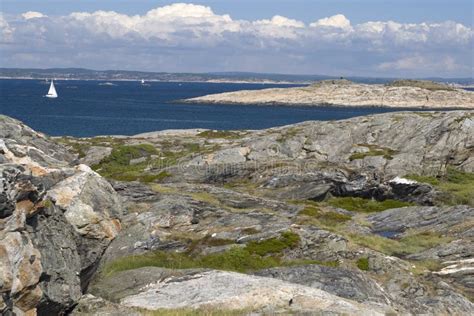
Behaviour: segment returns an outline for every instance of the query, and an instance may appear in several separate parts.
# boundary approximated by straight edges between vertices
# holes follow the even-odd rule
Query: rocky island
[[[447,314],[468,315],[474,310],[474,113],[470,111],[445,112],[400,112],[327,122],[309,122],[258,131],[223,131],[199,130],[155,132],[128,137],[52,138],[33,130],[17,120],[0,115],[0,315],[219,315],[299,313],[368,315]],[[454,105],[472,105],[472,94],[457,91],[430,92],[430,100],[443,100],[448,93],[456,96]],[[305,91],[343,87],[349,94],[354,84],[325,84],[320,88],[298,88],[288,91]],[[361,95],[357,104],[367,105],[379,89],[367,88],[367,96]],[[420,88],[410,88],[416,100]]]
[[[292,105],[315,106],[329,105],[335,106],[380,107],[405,108],[421,108],[444,109],[450,108],[465,109],[474,109],[474,92],[448,86],[440,83],[418,80],[398,80],[388,84],[361,84],[342,79],[343,80],[324,80],[305,87],[281,88],[276,88],[257,90],[245,90],[208,95],[184,100],[189,103],[199,103],[265,105]]]

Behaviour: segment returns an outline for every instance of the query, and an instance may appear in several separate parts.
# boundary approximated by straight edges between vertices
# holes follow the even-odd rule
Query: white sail
[[[58,96],[52,79],[51,82],[49,90],[47,95],[46,96],[46,97],[51,98],[57,98]]]
[[[143,78],[141,81],[141,84],[145,84],[145,80]]]

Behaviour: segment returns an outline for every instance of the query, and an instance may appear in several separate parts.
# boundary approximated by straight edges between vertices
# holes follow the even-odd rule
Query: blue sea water
[[[132,135],[145,132],[172,129],[202,128],[223,130],[246,129],[260,129],[290,124],[310,120],[335,120],[376,113],[390,112],[394,110],[378,108],[293,107],[275,106],[216,105],[208,104],[180,104],[172,101],[215,93],[248,89],[260,89],[272,87],[284,87],[284,85],[254,84],[151,82],[144,86],[138,82],[122,81],[107,85],[98,81],[54,81],[59,97],[56,99],[44,98],[50,84],[40,80],[0,80],[0,113],[19,119],[34,129],[55,136],[66,135],[80,137],[103,135]]]

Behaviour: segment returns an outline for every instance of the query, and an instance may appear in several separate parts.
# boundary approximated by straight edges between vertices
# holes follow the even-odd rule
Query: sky
[[[196,0],[188,2],[131,0],[0,0],[0,67],[42,68],[59,67],[81,67],[95,69],[112,69],[180,72],[206,72],[237,71],[296,74],[320,74],[342,76],[403,77],[473,77],[474,59],[473,2],[463,0],[383,0]]]

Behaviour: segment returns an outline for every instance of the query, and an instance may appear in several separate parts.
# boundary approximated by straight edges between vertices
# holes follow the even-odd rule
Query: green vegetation
[[[140,158],[154,154],[158,154],[154,146],[150,144],[140,144],[138,145],[124,145],[118,146],[114,148],[109,156],[103,159],[101,163],[105,164],[110,163],[115,163],[123,165],[128,165],[132,159]]]
[[[350,162],[351,161],[359,159],[364,159],[365,157],[380,156],[384,156],[382,157],[388,160],[389,160],[393,159],[393,155],[397,152],[396,151],[389,148],[381,147],[376,146],[378,145],[366,144],[358,144],[358,146],[363,147],[370,149],[366,152],[357,152],[352,154],[349,158]]]
[[[126,181],[144,180],[144,182],[150,182],[154,180],[152,176],[144,174],[144,170],[147,166],[149,162],[150,156],[157,153],[156,149],[151,144],[141,144],[139,145],[121,145],[114,147],[110,155],[102,160],[99,164],[93,166],[91,167],[105,177],[112,178],[117,180]],[[145,161],[134,164],[130,164],[130,160],[145,157]],[[144,178],[141,179],[142,175]]]
[[[278,253],[286,249],[292,249],[298,246],[300,239],[299,235],[288,231],[289,232],[283,232],[279,238],[273,238],[261,241],[253,241],[249,242],[246,246],[246,250],[252,254],[256,254],[260,256],[264,256],[270,254]]]
[[[140,310],[140,314],[147,316],[229,316],[248,315],[252,311],[243,309],[233,310],[227,310],[215,308],[211,308],[201,307],[203,308],[191,309],[187,309],[183,308],[177,309],[161,309],[150,311],[152,310]]]
[[[309,260],[286,260],[282,259],[282,251],[296,247],[300,240],[297,234],[290,232],[283,232],[280,237],[261,241],[251,242],[245,246],[234,246],[224,252],[193,256],[191,253],[199,244],[218,245],[224,245],[229,244],[229,240],[221,240],[213,241],[209,238],[205,238],[205,240],[192,242],[186,253],[167,252],[161,251],[126,257],[118,259],[106,266],[102,272],[106,275],[110,275],[116,272],[134,269],[147,266],[154,266],[175,269],[200,268],[207,268],[242,272],[246,272],[279,266],[286,266],[306,264],[320,264],[334,267],[338,265],[337,261],[324,262]]]
[[[370,270],[369,269],[369,262],[368,258],[364,257],[365,258],[359,258],[356,262],[357,267],[361,270],[366,271]]]
[[[382,201],[378,201],[370,199],[365,199],[357,197],[332,197],[326,202],[331,206],[351,211],[360,212],[365,212],[367,213],[383,211],[387,209],[397,208],[414,205],[414,204],[406,202],[395,200],[389,199]]]
[[[301,132],[301,128],[296,127],[293,127],[286,129],[286,131],[282,132],[277,139],[277,142],[282,143],[286,142],[287,140],[292,138],[296,136]]]
[[[210,139],[217,138],[222,138],[229,139],[240,138],[241,136],[239,133],[231,131],[217,130],[209,130],[198,133],[197,136]]]
[[[437,233],[429,232],[422,232],[420,233],[414,233],[399,239],[391,239],[376,235],[355,235],[353,234],[348,236],[351,241],[362,246],[390,255],[397,255],[401,256],[416,253],[436,246],[445,243],[452,241],[452,238],[443,236]]]
[[[445,174],[437,177],[414,175],[408,175],[405,177],[422,183],[427,183],[435,187],[442,193],[438,201],[440,204],[455,205],[463,204],[467,205],[474,206],[474,173],[469,173],[457,170],[452,167],[448,167]]]
[[[241,230],[241,233],[247,235],[252,235],[260,232],[256,229],[252,227],[248,227],[250,228],[245,228]]]
[[[299,214],[317,219],[318,223],[322,224],[322,226],[335,226],[345,222],[351,219],[351,216],[344,214],[339,213],[330,211],[326,211],[324,212],[319,208],[313,205],[306,205],[305,207]]]
[[[52,207],[53,206],[53,202],[51,200],[47,199],[46,199],[42,201],[43,205],[43,207],[48,208]]]
[[[72,151],[78,154],[79,158],[85,158],[86,154],[90,147],[94,146],[113,147],[121,144],[122,140],[118,138],[108,137],[102,137],[86,138],[76,139],[71,137],[67,137],[54,138],[56,142],[66,146]]]
[[[411,272],[417,275],[426,273],[428,271],[438,271],[442,268],[442,264],[439,261],[435,260],[419,260],[411,262],[412,264]]]
[[[416,87],[426,89],[432,91],[437,91],[441,90],[450,91],[454,91],[454,89],[444,84],[426,80],[414,80],[406,79],[404,80],[396,80],[387,84],[387,86],[396,87],[400,87],[404,86],[409,87]]]

